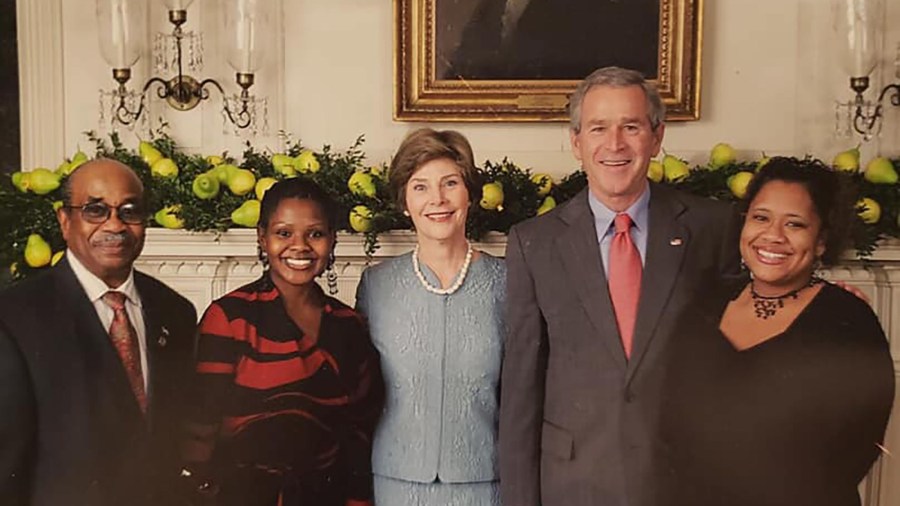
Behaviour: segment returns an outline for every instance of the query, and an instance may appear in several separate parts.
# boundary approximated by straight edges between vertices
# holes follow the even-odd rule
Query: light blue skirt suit
[[[357,308],[367,316],[373,341],[381,355],[381,364],[386,386],[386,404],[373,441],[373,465],[376,506],[499,506],[499,478],[497,460],[499,377],[503,346],[506,269],[503,260],[481,253],[472,263],[462,286],[453,294],[439,295],[426,291],[414,272],[411,254],[403,255],[367,269],[363,274],[357,293]],[[420,264],[423,273],[432,286],[440,286],[438,279],[424,264]]]

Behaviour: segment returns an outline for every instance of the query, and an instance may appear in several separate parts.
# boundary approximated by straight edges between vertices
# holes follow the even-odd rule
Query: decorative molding
[[[16,0],[17,20],[20,99],[21,165],[26,169],[41,166],[54,168],[65,156],[65,119],[63,37],[62,0]]]

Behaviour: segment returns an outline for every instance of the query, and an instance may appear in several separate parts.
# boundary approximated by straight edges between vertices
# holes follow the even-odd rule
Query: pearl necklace
[[[467,252],[462,267],[457,275],[454,283],[446,289],[435,287],[428,282],[420,268],[418,257],[419,249],[418,243],[413,251],[412,260],[415,273],[422,286],[429,292],[439,295],[450,295],[457,291],[462,285],[469,269],[473,254],[473,248],[467,240]]]

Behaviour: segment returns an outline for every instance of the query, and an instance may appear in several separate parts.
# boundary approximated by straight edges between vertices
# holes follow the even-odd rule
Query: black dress
[[[784,333],[748,349],[738,352],[718,329],[729,296],[712,297],[683,319],[668,369],[660,423],[661,436],[667,452],[662,458],[667,478],[659,504],[685,506],[723,505],[848,506],[860,504],[857,487],[879,454],[895,391],[893,365],[886,340],[877,318],[866,303],[842,289],[827,283]]]

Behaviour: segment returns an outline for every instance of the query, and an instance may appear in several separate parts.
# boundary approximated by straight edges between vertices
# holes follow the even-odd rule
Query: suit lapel
[[[587,202],[587,191],[581,191],[560,214],[560,218],[569,226],[556,240],[556,246],[568,277],[596,333],[603,341],[612,357],[624,373],[626,366],[626,361],[614,315],[602,264],[594,219]]]
[[[148,383],[147,393],[148,407],[148,420],[154,405],[155,386],[161,374],[158,374],[161,348],[168,346],[169,330],[162,324],[163,319],[158,310],[158,306],[154,298],[154,293],[144,278],[139,273],[135,271],[135,285],[140,296],[145,329],[148,371],[147,370]]]
[[[110,340],[108,330],[104,328],[93,305],[87,296],[67,262],[62,260],[58,272],[58,278],[60,285],[61,314],[68,315],[68,320],[73,322],[75,338],[81,350],[80,355],[84,361],[90,378],[91,387],[96,393],[98,406],[110,402],[119,409],[140,416],[140,411],[136,400],[128,382],[126,373],[118,354]]]
[[[626,382],[630,381],[656,334],[655,330],[662,314],[666,307],[679,273],[687,245],[690,239],[689,231],[679,220],[681,215],[685,210],[685,206],[670,190],[654,185],[651,191],[651,198],[649,208],[649,227],[645,266],[642,277],[641,292],[634,335],[632,354],[629,361]]]

